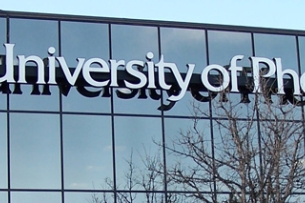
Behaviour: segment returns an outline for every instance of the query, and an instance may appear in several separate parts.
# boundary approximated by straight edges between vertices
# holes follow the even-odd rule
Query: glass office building
[[[149,202],[197,202],[191,195],[196,192],[169,181],[165,171],[178,162],[183,164],[184,159],[172,154],[167,148],[179,133],[193,126],[193,108],[194,96],[190,90],[177,102],[167,100],[171,92],[157,88],[152,90],[145,88],[131,90],[120,86],[122,81],[118,73],[118,85],[99,88],[90,87],[80,78],[72,87],[63,82],[56,85],[18,84],[1,83],[0,99],[0,202],[17,203],[31,203],[35,202],[54,203],[71,203],[96,202],[96,198],[105,202],[147,202],[147,197],[155,198]],[[175,63],[180,73],[187,73],[186,64],[195,64],[194,74],[200,74],[205,67],[211,64],[229,65],[232,57],[238,55],[246,56],[237,63],[244,67],[251,67],[251,62],[247,57],[260,56],[268,58],[281,57],[283,68],[292,69],[300,75],[305,71],[305,32],[299,31],[169,22],[44,14],[9,12],[0,11],[0,43],[14,44],[14,64],[18,65],[17,55],[35,55],[43,59],[49,56],[49,47],[53,47],[54,56],[64,56],[68,68],[76,70],[79,63],[76,58],[103,58],[107,63],[109,59],[128,61],[133,60],[159,62],[162,53],[164,61]],[[195,101],[209,114],[200,117],[201,130],[210,135],[210,148],[213,148],[213,139],[217,139],[218,129],[213,127],[219,117],[213,103],[219,100],[217,96],[203,102]],[[200,193],[205,194],[216,191],[219,202],[225,201],[229,193],[225,190],[217,189],[217,182],[214,187],[202,187]],[[250,93],[250,104],[239,103],[241,123],[247,119],[253,99]],[[297,122],[302,123],[304,119],[302,106],[297,106],[295,110]],[[297,196],[292,197],[291,201],[305,199],[305,191],[301,188],[296,191]],[[240,102],[240,93],[230,93],[228,100]],[[4,45],[0,50],[3,59],[1,64],[4,68],[6,51]],[[210,98],[207,93],[202,91],[203,98]],[[149,180],[149,175],[154,176],[152,184]],[[125,68],[118,65],[118,72]],[[35,66],[30,61],[26,66]],[[26,71],[27,78],[31,73]],[[186,165],[192,164],[185,160]],[[171,201],[169,196],[175,196]]]

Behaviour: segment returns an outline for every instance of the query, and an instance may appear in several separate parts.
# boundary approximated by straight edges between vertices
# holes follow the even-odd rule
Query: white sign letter
[[[37,84],[45,84],[44,75],[44,65],[43,61],[40,57],[32,55],[25,58],[25,56],[23,55],[18,55],[17,57],[19,61],[19,76],[18,83],[27,83],[25,79],[25,73],[26,63],[32,61],[30,62],[34,62],[37,66],[37,78],[38,76]]]
[[[230,79],[229,75],[227,71],[224,67],[220,66],[221,65],[212,64],[203,69],[202,73],[201,74],[201,80],[205,87],[209,90],[215,92],[220,92],[226,89],[229,85]],[[219,71],[222,75],[222,83],[219,87],[215,87],[211,85],[208,79],[209,71],[213,69]]]
[[[293,70],[289,69],[282,71],[282,66],[281,59],[279,58],[274,58],[277,70],[277,80],[278,90],[278,94],[285,94],[284,89],[283,78],[284,74],[288,74],[292,77],[294,86],[294,94],[296,95],[300,95],[300,90],[299,77],[297,73]]]
[[[91,85],[97,87],[101,87],[106,86],[109,82],[109,80],[104,81],[100,82],[101,81],[96,81],[91,77],[90,72],[108,73],[110,72],[109,69],[108,65],[105,61],[100,58],[92,58],[85,62],[85,63],[83,67],[82,73],[85,80],[87,82]],[[91,67],[91,64],[97,64],[101,66],[99,67]]]
[[[56,57],[60,65],[61,66],[65,76],[68,82],[73,86],[75,83],[79,75],[85,60],[84,58],[77,58],[78,64],[76,68],[75,67],[74,72],[72,75],[68,67],[65,60],[63,57]]]
[[[4,45],[6,49],[6,72],[4,76],[0,77],[0,82],[4,82],[6,81],[10,83],[12,83],[17,82],[14,79],[13,75],[14,71],[13,56],[13,49],[15,45],[16,44],[4,44]]]
[[[133,69],[133,66],[138,66],[144,68],[144,62],[142,61],[136,60],[132,60],[128,62],[126,66],[126,69],[129,74],[139,79],[141,81],[137,84],[133,84],[125,80],[124,81],[126,87],[133,89],[139,89],[145,86],[147,82],[147,78],[146,78],[145,74],[135,69]]]
[[[235,56],[231,59],[230,66],[229,70],[231,71],[231,87],[232,85],[231,91],[234,92],[240,92],[238,91],[237,76],[237,71],[242,71],[242,67],[238,67],[236,63],[238,59],[239,60],[243,59],[243,57],[245,56],[241,55],[237,55]]]
[[[275,65],[273,61],[267,58],[259,57],[250,57],[250,58],[252,62],[253,75],[254,85],[254,91],[252,92],[261,92],[260,85],[260,77],[269,77],[273,75],[274,75],[276,70]],[[268,66],[269,70],[266,74],[262,75],[260,73],[260,69],[259,64],[262,63]]]

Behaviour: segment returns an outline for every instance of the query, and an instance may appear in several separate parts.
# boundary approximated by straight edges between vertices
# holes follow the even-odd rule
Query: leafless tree
[[[162,170],[162,166],[159,155],[152,155],[148,154],[144,148],[145,153],[140,155],[142,160],[143,167],[141,168],[134,163],[134,157],[133,150],[131,150],[130,157],[125,160],[128,167],[126,169],[124,177],[125,182],[124,185],[121,185],[121,190],[117,192],[117,203],[132,203],[142,201],[146,203],[164,203],[164,195],[158,195],[157,190],[161,191],[163,188],[163,180],[161,170]],[[95,193],[91,195],[91,199],[87,202],[92,203],[108,203],[108,199],[106,193],[102,193],[102,196],[100,197]],[[109,179],[105,180],[107,186],[113,191],[113,182]],[[145,197],[138,197],[138,194],[133,190],[139,190],[144,191]]]
[[[118,203],[134,203],[138,195],[133,192],[136,186],[145,192],[145,203],[164,203],[197,202],[216,203],[220,202],[233,203],[283,203],[288,201],[297,193],[305,189],[304,125],[302,121],[304,117],[301,112],[300,102],[289,92],[285,95],[275,95],[275,88],[271,87],[267,80],[262,82],[261,93],[253,93],[253,88],[249,88],[241,94],[241,101],[236,102],[236,97],[226,91],[220,93],[208,103],[210,107],[208,112],[203,108],[204,104],[192,103],[194,115],[189,129],[183,130],[172,140],[167,139],[166,150],[171,155],[188,161],[178,161],[172,165],[167,165],[167,170],[163,171],[164,167],[158,157],[145,155],[142,159],[145,168],[141,169],[134,165],[132,152],[129,160],[126,160],[128,167],[125,177],[126,183],[123,192],[117,192]],[[165,174],[167,178],[166,184],[187,192],[184,199],[179,198],[177,194],[169,189],[166,198],[156,195],[155,191],[163,189]],[[201,120],[212,117],[208,125],[202,126]],[[295,197],[294,202],[301,201]],[[252,95],[251,102],[247,97]],[[164,145],[156,143],[161,147]]]
[[[211,116],[211,112],[202,111],[202,105],[193,104],[194,115],[193,120],[193,126],[183,131],[172,140],[172,144],[167,144],[167,149],[171,154],[188,160],[186,167],[182,162],[178,162],[166,171],[169,181],[188,191],[193,191],[192,196],[201,202],[233,202],[244,203],[248,202],[255,203],[283,203],[292,197],[293,193],[301,189],[305,180],[304,138],[301,111],[298,101],[290,99],[293,104],[286,104],[287,96],[276,96],[268,85],[262,89],[262,93],[252,93],[252,102],[247,104],[233,101],[235,97],[229,98],[230,94],[226,92],[219,93],[219,97],[212,100],[213,120],[205,129],[212,129],[213,133],[212,138],[210,130],[203,132],[200,122],[202,118]],[[227,199],[220,199],[218,194],[227,194]],[[242,94],[242,100],[249,95]]]

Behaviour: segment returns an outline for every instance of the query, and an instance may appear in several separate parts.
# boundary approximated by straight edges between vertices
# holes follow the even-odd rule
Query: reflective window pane
[[[71,192],[66,192],[65,195],[65,203],[103,203],[114,202],[114,193],[108,192],[95,192],[89,193],[83,192],[79,193]]]
[[[10,19],[10,43],[15,43],[14,52],[14,56],[21,55],[25,55],[25,57],[30,55],[34,55],[38,56],[42,59],[48,57],[48,47],[55,47],[57,50],[58,44],[58,25],[56,21],[39,20],[21,19]],[[58,110],[58,91],[54,90],[51,93],[51,95],[45,96],[40,96],[36,98],[28,94],[31,91],[23,90],[28,93],[23,93],[23,95],[13,95],[12,98],[13,106],[12,104],[12,109],[19,109],[24,107],[23,111],[24,110]],[[47,103],[52,105],[45,106],[41,105],[32,105],[38,103],[38,100],[32,100],[37,98],[42,100],[41,104]],[[30,66],[37,66],[33,62],[29,62],[25,65]],[[16,66],[19,63],[15,62]],[[26,87],[23,88],[27,89]]]
[[[303,37],[298,37],[299,43],[299,51],[300,59],[301,73],[300,75],[305,73],[305,37],[301,36]],[[303,100],[304,102],[304,97]]]
[[[54,111],[58,111],[59,109],[59,90],[58,86],[38,85],[32,85],[26,84],[22,85],[16,84],[11,84],[9,85],[11,92],[12,90],[12,94],[9,94],[10,100],[10,109],[13,110],[35,110]]]
[[[212,100],[212,113],[213,117],[222,118],[229,119],[227,118],[233,117],[237,119],[249,118],[255,119],[257,114],[253,114],[253,113],[255,109],[255,94],[237,93],[218,93],[216,97]]]
[[[139,60],[147,63],[146,53],[151,52],[155,55],[152,60],[154,63],[158,63],[158,35],[156,27],[133,26],[127,25],[111,25],[112,51],[112,58],[116,60],[125,60],[125,64],[132,60]],[[149,114],[161,114],[157,109],[160,105],[160,94],[157,90],[156,100],[152,99],[148,90],[143,90],[146,92],[144,98],[139,99],[140,94],[138,90],[131,92],[129,89],[122,88],[114,90],[114,109],[115,113],[126,113]],[[128,74],[125,70],[126,66],[124,67],[119,67],[118,70],[124,72],[127,76]],[[145,64],[143,71],[148,71]],[[116,93],[117,90],[120,93]],[[129,108],[125,108],[126,105]],[[135,68],[140,68],[138,67],[132,67]],[[127,98],[129,99],[122,99]]]
[[[184,96],[181,100],[175,102],[167,100],[170,95],[167,94],[167,92],[163,91],[163,105],[162,105],[164,112],[165,115],[178,116],[184,116],[188,117],[193,116],[199,112],[196,112],[196,108],[200,107],[201,111],[208,113],[205,115],[201,115],[204,116],[208,116],[209,108],[209,102],[201,102],[197,100],[188,92]],[[200,92],[201,95],[209,98],[208,94],[205,92]]]
[[[11,203],[34,203],[38,202],[51,203],[61,203],[61,193],[57,192],[13,192],[11,195]]]
[[[55,115],[39,114],[26,114],[12,113],[10,117],[10,123],[11,165],[11,186],[12,188],[59,189],[61,184],[60,169],[60,141],[59,120],[59,116]]]
[[[114,103],[115,113],[124,113],[149,114],[159,114],[160,116],[161,112],[157,109],[160,107],[161,101],[161,95],[160,90],[152,90],[146,89],[136,90],[132,90],[125,88],[114,88],[113,91],[115,99],[114,98]],[[156,99],[152,99],[151,96],[152,94],[156,96]]]
[[[303,183],[305,182],[304,173],[303,175],[304,167],[303,161],[304,159],[304,139],[302,123],[298,122],[279,120],[272,120],[270,121],[266,120],[264,121],[260,121],[262,151],[264,155],[262,162],[264,166],[272,167],[276,166],[279,168],[275,171],[280,171],[280,174],[274,171],[270,171],[269,177],[271,184],[278,180],[285,180],[280,182],[279,188],[282,192],[289,183],[286,181],[291,173],[293,172],[293,179],[291,179],[294,185],[293,192],[304,192],[304,188]],[[280,152],[281,156],[277,156]],[[272,186],[276,186],[273,183]]]
[[[6,35],[7,37],[6,33],[7,29],[6,31],[6,19],[4,18],[0,18],[0,43],[2,44],[6,43]],[[4,54],[5,52],[4,47],[3,49],[3,45],[0,50],[0,54]]]
[[[5,192],[0,192],[0,201],[4,203],[8,203],[8,194]]]
[[[108,26],[107,24],[90,23],[78,22],[73,22],[61,21],[61,33],[62,55],[64,56],[67,63],[70,68],[75,68],[77,65],[77,58],[85,58],[85,60],[92,58],[100,58],[107,62],[109,58],[109,49]],[[106,92],[110,95],[109,90],[103,90],[102,88],[78,87],[72,87],[68,93],[68,96],[63,96],[63,110],[66,111],[91,112],[110,112],[110,97],[101,96]]]
[[[106,113],[110,113],[110,90],[107,88],[82,87],[70,87],[69,91],[68,91],[67,95],[62,95],[63,107],[63,111],[66,112],[87,112],[102,113],[102,112]]]
[[[296,40],[295,36],[287,35],[263,34],[254,34],[254,40],[255,56],[265,57],[271,59],[276,58],[280,58],[282,67],[283,70],[290,69],[294,71],[299,75],[299,69],[298,64],[296,44]],[[282,100],[277,94],[272,97],[272,102],[274,102],[274,110],[279,112],[281,110],[277,107],[282,107],[277,104],[282,103]],[[300,119],[300,113],[299,109],[292,110],[297,114]],[[285,74],[282,78],[290,78],[289,74]],[[261,105],[261,108],[265,108],[268,112],[267,105]],[[261,68],[265,67],[267,65],[261,65]],[[289,95],[285,98],[287,102],[287,98],[291,96]],[[286,82],[284,80],[284,87]],[[264,87],[262,88],[268,88],[268,86]],[[270,77],[276,77],[275,75]],[[299,81],[298,77],[296,80]],[[286,106],[283,107],[287,109]],[[290,101],[292,100],[294,99],[290,99]],[[287,105],[289,107],[291,105]],[[282,87],[277,87],[280,88]],[[276,91],[278,90],[273,90]],[[288,101],[289,103],[289,98]]]
[[[7,171],[7,163],[8,165],[7,158],[7,114],[1,113],[0,116],[0,130],[1,128],[0,135],[0,181],[0,188],[6,188],[8,187],[7,176],[8,176]]]
[[[18,55],[26,55],[24,56],[32,55],[36,55],[42,58],[48,57],[48,47],[55,47],[57,50],[58,44],[58,26],[57,21],[40,20],[24,19],[14,19],[10,18],[10,43],[15,43],[14,52],[15,56]]]
[[[117,195],[117,202],[120,203],[126,202],[141,203],[159,202],[161,203],[166,202],[171,202],[169,197],[168,200],[169,201],[165,201],[165,194],[159,193],[153,193],[149,191],[145,192],[147,193],[137,193],[133,192],[129,193],[119,192]],[[181,203],[176,199],[172,198],[171,200],[176,200],[173,202]]]
[[[0,92],[0,110],[6,110],[7,108],[7,93]],[[1,86],[4,84],[1,84],[0,87],[1,89]]]
[[[200,198],[193,193],[186,193],[172,192],[168,192],[167,197],[167,202],[172,202],[183,203],[187,202],[196,203],[200,203],[203,201]],[[205,199],[209,201],[207,202],[213,202],[213,201],[211,197],[211,193],[205,193],[203,194],[202,194]],[[223,203],[222,201],[221,203]]]
[[[6,19],[4,18],[0,18],[0,44],[3,45],[5,42],[6,44]],[[7,103],[6,98],[6,94],[4,94],[0,93],[0,109],[6,109]],[[5,55],[5,50],[4,46],[1,46],[0,47],[0,58],[1,56],[1,55]],[[4,59],[0,59],[0,67],[3,65],[4,65],[4,61],[1,61]],[[1,68],[2,69],[4,70],[4,68]]]
[[[155,27],[134,26],[130,25],[111,25],[112,51],[113,59],[121,60],[122,59],[127,61],[136,59],[146,61],[146,54],[151,51],[154,55],[154,61],[157,62],[158,60],[158,39],[157,28]]]
[[[61,21],[61,41],[62,55],[64,56],[69,67],[76,67],[77,63],[76,58],[83,58],[87,59],[91,58],[95,58],[95,57],[104,59],[106,62],[109,58],[109,50],[108,29],[108,25],[104,24],[77,22],[73,22]]]
[[[187,68],[187,64],[194,64],[195,66],[193,74],[200,74],[207,64],[206,59],[206,47],[205,30],[188,29],[172,28],[161,28],[160,31],[161,49],[161,53],[164,57],[165,62],[175,63],[180,73],[186,73],[188,69]],[[192,103],[194,100],[189,89],[185,94],[183,98],[175,103],[171,109],[164,112],[167,115],[173,115],[188,116],[193,114],[192,109]],[[170,96],[164,91],[164,100],[163,98],[164,105],[168,106],[170,102],[165,100]],[[170,103],[173,105],[173,102]]]
[[[161,118],[129,117],[116,117],[115,119],[115,143],[117,176],[117,185],[119,189],[145,190],[144,185],[148,184],[150,180],[149,175],[152,175],[151,181],[154,181],[156,185],[155,190],[163,189],[162,180],[162,175],[155,173],[158,170],[162,170],[162,151],[160,147],[161,141]],[[137,181],[130,182],[130,178]],[[156,170],[149,170],[154,167]]]
[[[297,105],[292,101],[290,100],[301,101],[301,98],[298,96],[294,96],[293,99],[287,99],[287,97],[282,95],[273,95],[269,96],[271,97],[265,98],[260,95],[258,97],[259,116],[262,120],[266,119],[275,119],[275,118],[293,121],[298,121],[302,119],[302,114],[301,107]]]
[[[64,161],[65,189],[104,189],[106,188],[100,188],[107,184],[105,182],[107,178],[112,183],[113,166],[112,157],[112,139],[110,117],[102,116],[69,115],[64,115],[63,120],[64,146]]]
[[[209,63],[221,65],[227,69],[230,67],[230,62],[233,57],[237,55],[242,55],[243,59],[237,60],[236,65],[243,68],[243,71],[251,73],[251,64],[249,58],[252,54],[252,49],[251,34],[249,33],[234,32],[222,31],[208,31],[209,55]],[[239,104],[242,98],[242,94],[230,94],[218,93],[216,98],[212,99],[213,115],[216,116],[221,116],[219,112],[220,108],[218,106],[222,104],[233,109],[234,107],[234,112],[238,110],[238,114],[242,117],[246,116],[243,112],[247,113],[248,108],[244,108],[249,105]],[[248,91],[245,87],[241,90],[241,86],[245,86],[245,84],[237,84],[240,92],[244,92],[243,91],[247,92]],[[239,72],[237,74],[237,78],[231,78],[230,81],[235,80],[239,81],[238,78],[245,75]],[[229,92],[231,90],[226,90]],[[250,105],[254,103],[253,101]]]
[[[305,37],[298,37],[299,43],[299,47],[300,61],[301,69],[301,73],[302,75],[305,71]]]
[[[195,68],[194,73],[201,73],[204,67],[207,65],[206,60],[206,53],[205,34],[204,30],[187,29],[173,28],[161,28],[161,52],[164,56],[165,63],[166,62],[176,63],[180,73],[187,72],[186,64],[195,64]]]
[[[211,156],[212,149],[211,144],[211,136],[209,120],[177,119],[179,118],[165,118],[165,140],[167,149],[166,150],[166,161],[168,177],[168,190],[189,191],[194,191],[196,188],[191,188],[185,180],[193,180],[199,178],[211,176],[211,171],[206,170],[205,162],[203,162],[205,155]],[[206,183],[199,181],[195,181],[199,191],[210,191],[211,182]],[[211,157],[209,161],[213,160]]]
[[[216,170],[219,177],[221,178],[216,182],[218,191],[223,192],[232,191],[228,186],[233,188],[238,191],[240,189],[235,185],[241,183],[240,174],[244,171],[239,171],[238,167],[243,165],[238,158],[237,160],[235,156],[242,157],[239,159],[246,161],[255,170],[259,170],[258,162],[259,156],[257,152],[259,147],[258,146],[259,141],[258,140],[257,123],[251,119],[248,121],[238,121],[235,119],[224,120],[222,119],[214,119],[213,123],[214,153]],[[246,156],[249,152],[252,156]],[[231,184],[227,182],[232,181]],[[208,168],[211,170],[211,166]]]
[[[233,32],[223,31],[208,31],[209,54],[209,64],[218,64],[224,66],[230,65],[230,60],[236,55],[244,55],[244,58],[237,62],[238,66],[246,67],[250,68],[250,62],[248,57],[252,56],[251,35],[250,33]]]
[[[265,57],[270,59],[277,58],[281,58],[283,70],[287,69],[291,69],[296,71],[298,74],[298,68],[296,48],[296,40],[294,36],[285,35],[265,34],[254,34],[254,40],[255,56]]]

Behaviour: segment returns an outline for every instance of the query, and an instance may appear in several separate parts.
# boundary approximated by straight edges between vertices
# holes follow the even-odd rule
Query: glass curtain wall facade
[[[163,90],[129,90],[125,88],[95,88],[81,85],[69,87],[49,86],[25,84],[2,84],[0,98],[0,181],[0,201],[11,203],[31,203],[35,202],[54,203],[75,203],[92,202],[96,199],[112,202],[147,202],[147,198],[151,198],[151,202],[196,202],[195,198],[189,198],[195,191],[170,181],[165,172],[178,162],[186,167],[195,163],[176,155],[166,147],[172,145],[177,135],[193,125],[193,105],[200,105],[202,110],[209,113],[199,118],[200,130],[211,137],[206,141],[217,157],[217,144],[221,129],[214,127],[219,117],[219,109],[212,104],[222,98],[218,94],[214,99],[203,102],[195,101],[189,90],[179,102],[168,102],[168,92]],[[240,66],[250,67],[249,56],[281,57],[284,67],[293,69],[300,74],[305,71],[305,33],[288,31],[177,23],[96,18],[16,13],[10,13],[0,14],[0,42],[15,44],[14,55],[36,55],[42,58],[48,57],[48,48],[53,46],[56,50],[53,56],[64,56],[69,67],[74,68],[78,65],[76,58],[80,57],[87,58],[99,57],[104,59],[131,60],[147,61],[147,52],[153,53],[152,61],[157,64],[162,53],[166,62],[175,62],[180,73],[187,73],[186,63],[196,63],[194,73],[200,74],[203,68],[210,64],[228,65],[233,56],[243,54],[245,58],[238,62]],[[240,122],[245,122],[253,109],[254,99],[253,95],[249,94],[250,104],[240,103],[241,93],[231,93],[227,95],[229,100],[235,102],[240,113]],[[211,186],[201,186],[201,193],[216,193],[220,203],[229,196],[225,188],[219,189],[215,180]],[[303,107],[299,106],[295,109],[298,122],[304,122]],[[299,189],[296,197],[305,200],[305,190]],[[258,116],[255,121],[257,126],[263,126]],[[0,50],[1,55],[6,54],[3,46]],[[227,122],[227,117],[222,117],[223,123]],[[204,96],[208,97],[208,92],[201,92]],[[261,127],[253,134],[259,134]]]

